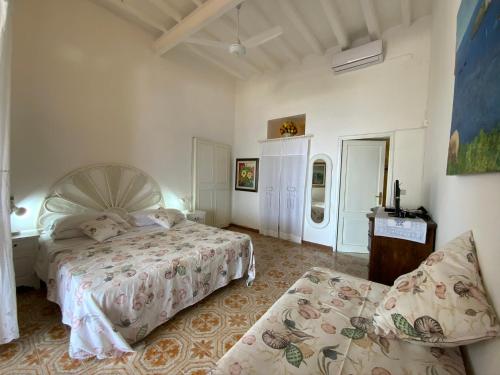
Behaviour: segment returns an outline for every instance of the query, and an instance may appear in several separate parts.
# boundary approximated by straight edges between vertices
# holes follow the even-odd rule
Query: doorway
[[[193,138],[193,205],[195,209],[202,210],[206,212],[205,224],[220,227],[226,227],[230,224],[231,212],[231,146],[204,139],[197,138]]]
[[[369,137],[356,139],[346,139],[342,141],[341,150],[341,161],[339,195],[337,235],[337,251],[345,252],[368,253],[368,220],[366,216],[373,207],[385,206],[389,196],[388,191],[390,152],[390,137]]]

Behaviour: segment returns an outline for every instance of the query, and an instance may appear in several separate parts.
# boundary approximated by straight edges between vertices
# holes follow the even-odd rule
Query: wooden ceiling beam
[[[196,9],[170,30],[159,38],[153,43],[153,47],[157,53],[161,55],[167,52],[212,22],[220,17],[228,11],[243,2],[243,0],[208,0]]]
[[[152,19],[129,4],[127,2],[119,0],[107,0],[109,3],[113,4],[127,13],[133,16],[145,24],[164,33],[168,31],[165,26],[155,20]]]
[[[181,22],[182,18],[183,18],[181,13],[163,0],[147,0],[151,3],[166,15],[171,18],[175,20],[177,23]]]
[[[412,23],[411,2],[410,0],[401,0],[401,10],[402,22],[403,26],[408,27],[410,27]]]
[[[295,63],[301,63],[301,59],[293,49],[290,45],[287,40],[281,36],[277,38],[278,43],[276,44],[282,53],[287,56],[289,60]],[[271,27],[272,23],[270,19],[267,16],[258,3],[254,2],[250,2],[245,6],[251,7],[258,17],[264,21],[267,25],[267,26]]]
[[[324,55],[324,49],[316,37],[311,30],[304,21],[303,17],[292,3],[288,0],[278,0],[280,6],[282,10],[286,17],[290,20],[292,25],[297,29],[304,39],[315,53],[319,55]]]
[[[350,42],[349,38],[340,18],[338,9],[336,5],[333,0],[320,0],[320,2],[324,11],[329,24],[342,50],[343,49],[349,48]]]
[[[370,38],[372,40],[376,40],[381,38],[381,30],[375,7],[373,0],[360,0],[362,11]]]

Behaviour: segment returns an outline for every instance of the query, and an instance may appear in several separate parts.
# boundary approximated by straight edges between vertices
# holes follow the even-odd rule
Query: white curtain
[[[301,139],[282,140],[281,177],[280,206],[279,235],[280,238],[300,243],[302,241],[305,195],[305,190],[308,160],[308,155],[309,139]]]
[[[9,342],[19,337],[17,318],[16,293],[14,272],[13,265],[10,220],[9,168],[9,126],[10,116],[9,112],[10,104],[10,65],[11,45],[9,23],[9,13],[10,9],[8,0],[0,0],[0,164],[1,168],[0,181],[0,292],[1,301],[0,306],[0,344]]]
[[[260,230],[262,234],[276,237],[300,243],[302,239],[304,210],[304,204],[308,154],[309,148],[309,139],[305,138],[298,139],[288,139],[277,141],[264,142],[262,146],[260,164]]]
[[[264,235],[275,237],[279,237],[279,221],[280,199],[280,182],[281,160],[281,142],[273,141],[275,142],[267,142],[262,144],[261,156],[259,163],[259,177],[260,217],[260,233]]]

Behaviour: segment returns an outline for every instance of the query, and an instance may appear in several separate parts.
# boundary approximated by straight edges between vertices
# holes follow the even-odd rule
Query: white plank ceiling
[[[152,46],[158,53],[167,57],[171,50],[181,48],[189,50],[193,57],[214,65],[238,79],[247,79],[253,76],[267,72],[275,72],[289,65],[300,65],[309,54],[322,56],[330,52],[348,48],[361,43],[381,38],[386,30],[396,27],[410,27],[417,19],[431,14],[433,0],[230,0],[91,0],[119,16],[146,30],[156,38]],[[233,42],[236,38],[236,5],[242,4],[240,15],[240,36],[242,40],[276,26],[282,26],[283,35],[257,48],[248,49],[246,55],[242,57],[233,56],[223,49],[186,43],[188,37],[193,37],[226,42]]]

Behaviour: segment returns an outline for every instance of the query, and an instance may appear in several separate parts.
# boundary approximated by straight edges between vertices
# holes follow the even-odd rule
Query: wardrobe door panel
[[[259,163],[260,169],[259,173],[260,215],[260,233],[269,236],[278,237],[279,231],[280,194],[280,172],[281,156],[262,156]]]
[[[305,187],[307,166],[307,155],[286,155],[282,157],[281,168],[280,212],[279,235],[280,238],[300,243],[302,239],[304,210]]]

